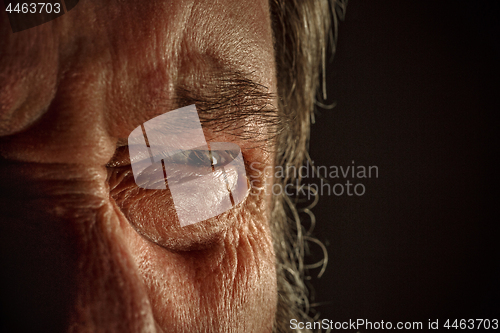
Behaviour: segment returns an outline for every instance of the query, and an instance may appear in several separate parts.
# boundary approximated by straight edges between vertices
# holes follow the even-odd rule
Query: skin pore
[[[19,258],[13,266],[21,272],[17,287],[30,298],[39,296],[61,313],[45,315],[45,325],[78,332],[271,332],[277,303],[275,260],[269,225],[269,198],[249,195],[239,206],[217,217],[183,228],[169,222],[168,207],[161,207],[162,194],[153,190],[139,190],[132,184],[130,167],[118,151],[132,130],[151,118],[183,106],[184,102],[210,99],[216,91],[225,91],[220,85],[234,85],[238,92],[241,76],[227,78],[227,73],[243,73],[244,81],[269,90],[252,99],[238,93],[233,104],[221,104],[222,111],[211,107],[201,108],[203,128],[207,142],[234,142],[240,146],[246,163],[259,162],[262,168],[273,165],[273,140],[266,140],[274,127],[266,118],[274,112],[276,84],[272,34],[268,3],[264,1],[183,1],[156,2],[118,1],[102,4],[98,1],[82,1],[76,8],[54,21],[14,34],[10,30],[6,14],[0,18],[0,157],[0,170],[4,176],[0,181],[0,214],[2,218],[2,253],[9,253],[7,261]],[[36,284],[22,274],[37,274]],[[271,186],[262,178],[262,186]]]

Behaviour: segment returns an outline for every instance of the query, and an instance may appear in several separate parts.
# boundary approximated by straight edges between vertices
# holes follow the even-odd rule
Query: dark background
[[[379,179],[353,180],[365,184],[366,192],[363,196],[322,196],[314,211],[318,222],[314,233],[328,248],[329,264],[322,278],[313,280],[318,308],[324,318],[339,321],[359,318],[374,321],[424,321],[439,319],[500,318],[500,274],[498,218],[497,129],[496,115],[499,111],[500,11],[494,1],[369,1],[351,0],[347,6],[346,19],[340,24],[337,54],[328,69],[328,102],[338,102],[333,110],[319,109],[312,130],[310,152],[315,164],[328,166],[377,165],[379,170]],[[319,247],[310,246],[316,255],[320,252]],[[310,272],[317,275],[319,268]]]

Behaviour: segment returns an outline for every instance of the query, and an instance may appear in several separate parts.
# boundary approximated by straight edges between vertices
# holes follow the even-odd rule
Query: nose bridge
[[[97,63],[78,68],[65,74],[59,85],[55,98],[47,115],[42,136],[46,142],[58,155],[50,156],[54,159],[61,159],[65,162],[71,162],[83,164],[96,164],[103,165],[110,159],[113,154],[116,142],[108,133],[105,113],[106,113],[108,70],[98,64]]]
[[[76,69],[68,70],[60,79],[55,96],[50,105],[41,118],[28,129],[8,139],[7,150],[7,157],[30,162],[105,165],[112,156],[115,148],[116,140],[109,135],[106,113],[108,72],[105,66],[96,63],[80,66]]]

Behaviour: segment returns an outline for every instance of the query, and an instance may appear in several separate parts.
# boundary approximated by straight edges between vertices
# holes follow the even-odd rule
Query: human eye
[[[236,158],[239,153],[239,149],[236,144],[226,143],[225,149],[212,150],[206,147],[200,147],[193,149],[181,151],[171,156],[162,156],[165,163],[169,163],[179,165],[183,165],[197,167],[203,167],[210,166],[215,168],[225,166]]]
[[[110,171],[109,183],[112,197],[138,232],[161,245],[174,243],[177,248],[179,243],[174,241],[175,235],[188,238],[189,231],[180,232],[179,228],[195,225],[199,222],[203,222],[200,233],[213,236],[214,232],[207,232],[206,225],[215,230],[220,230],[232,220],[226,216],[235,216],[232,211],[244,202],[249,192],[249,184],[247,179],[243,155],[239,145],[233,142],[209,142],[203,131],[194,106],[172,111],[156,117],[137,127],[131,132],[126,143],[120,149],[121,155],[128,154],[128,159],[120,163],[121,158],[115,157],[108,167]]]
[[[168,152],[162,151],[153,156],[143,156],[144,158],[135,162],[137,171],[135,175],[136,184],[141,188],[150,189],[171,189],[189,182],[196,182],[196,180],[205,177],[205,181],[211,178],[206,178],[208,175],[212,175],[212,181],[219,183],[226,183],[226,187],[229,192],[233,191],[237,185],[239,178],[245,178],[245,172],[243,159],[241,151],[238,145],[230,142],[215,142],[208,145],[191,149],[179,151],[173,154],[168,154]],[[141,165],[150,165],[147,167],[141,167]],[[197,185],[204,186],[203,182]]]
[[[168,158],[164,159],[164,161],[171,163],[182,165],[203,166],[212,165],[217,159],[215,156],[211,159],[211,153],[208,149],[204,149],[201,147],[196,149],[188,150],[180,152]]]
[[[108,165],[110,194],[126,217],[137,232],[158,244],[173,249],[192,249],[195,244],[206,243],[207,237],[214,237],[233,223],[238,223],[240,215],[245,214],[261,193],[250,195],[251,189],[250,176],[262,177],[260,172],[256,175],[245,167],[256,161],[262,166],[270,152],[266,148],[271,146],[281,127],[280,117],[271,101],[273,97],[266,88],[246,79],[233,78],[216,89],[217,95],[212,95],[203,90],[201,95],[192,90],[180,90],[175,105],[190,105],[151,118],[134,129],[136,136],[121,139],[116,155]]]

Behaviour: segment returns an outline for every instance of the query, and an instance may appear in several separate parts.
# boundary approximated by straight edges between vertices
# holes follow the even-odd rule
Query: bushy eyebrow
[[[279,113],[276,105],[277,103],[275,95],[271,93],[269,88],[253,80],[250,75],[234,71],[223,71],[216,73],[210,73],[211,80],[194,89],[184,86],[177,87],[175,105],[180,106],[195,104],[203,127],[207,127],[215,133],[221,132],[225,134],[234,135],[236,139],[260,143],[272,140],[280,133],[285,123],[285,119]]]

